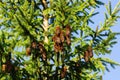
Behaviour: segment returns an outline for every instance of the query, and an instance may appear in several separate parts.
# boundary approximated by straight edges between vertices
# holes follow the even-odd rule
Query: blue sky
[[[110,72],[108,72],[106,71],[103,77],[103,80],[120,80],[120,66],[116,66],[114,70],[111,66],[109,66]],[[117,42],[119,42],[115,45],[114,46],[112,49],[112,51],[110,55],[106,55],[105,57],[108,57],[113,60],[119,63],[120,63],[120,50],[119,52],[120,48],[120,35],[118,36],[117,37]],[[94,22],[95,20],[95,24],[93,24],[93,26],[97,26],[98,25],[102,22],[104,22],[104,12],[106,12],[105,6],[99,6],[101,7],[96,10],[101,13],[92,18],[93,20]],[[115,26],[112,27],[112,30],[116,32],[120,32],[120,19],[118,19],[118,21]],[[116,7],[115,6],[120,0],[111,0],[112,8]],[[100,0],[102,1],[107,4],[108,4],[109,0]],[[120,12],[117,14],[120,15]],[[91,25],[92,27],[92,24]]]

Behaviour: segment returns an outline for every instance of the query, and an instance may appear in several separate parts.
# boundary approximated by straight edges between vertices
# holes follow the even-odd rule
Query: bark
[[[49,24],[48,23],[48,15],[44,15],[43,13],[43,26],[45,33],[48,31]],[[43,9],[45,10],[47,8],[47,4],[46,0],[42,0]],[[44,42],[47,43],[48,43],[48,39],[47,35],[45,35],[45,39]]]

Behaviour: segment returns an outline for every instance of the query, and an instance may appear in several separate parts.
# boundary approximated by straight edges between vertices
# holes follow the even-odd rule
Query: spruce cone
[[[45,61],[47,58],[46,53],[44,51],[42,54],[42,59]]]
[[[43,45],[41,44],[43,43],[39,43],[39,48],[40,52],[42,55],[42,59],[45,61],[47,59],[46,52],[47,52]]]
[[[93,55],[93,51],[91,46],[88,46],[87,50],[84,52],[84,58],[87,63],[91,57],[92,59]]]
[[[5,72],[7,68],[7,65],[6,64],[2,64],[2,71]]]
[[[61,79],[65,78],[65,77],[67,73],[67,68],[68,67],[64,66],[61,71],[60,78],[61,76]]]
[[[70,37],[66,37],[67,46],[68,45],[72,44],[71,43]]]
[[[37,47],[37,43],[36,42],[32,42],[31,47],[35,49]]]
[[[93,51],[91,46],[89,46],[88,49],[89,55],[91,59],[93,56]]]
[[[89,54],[87,50],[86,52],[85,50],[84,55],[85,62],[88,62],[89,60]]]
[[[66,28],[66,36],[70,36],[71,32],[71,29],[69,25],[67,25]]]
[[[61,30],[60,26],[57,26],[56,29],[55,33],[58,37],[60,34]]]
[[[39,43],[39,49],[42,54],[45,50],[45,49],[41,43]]]
[[[64,42],[65,41],[64,32],[65,31],[61,31],[60,36],[61,42]]]
[[[54,48],[55,52],[59,52],[60,48],[60,46],[56,43],[54,43]]]
[[[58,44],[61,43],[60,37],[56,35],[53,36],[53,41]]]
[[[29,47],[27,48],[26,49],[26,55],[29,56],[31,55],[31,48]]]

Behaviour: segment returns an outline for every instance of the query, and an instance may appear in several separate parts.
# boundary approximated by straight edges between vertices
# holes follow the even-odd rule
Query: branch
[[[43,13],[43,27],[46,33],[48,30],[49,25],[48,22],[48,15],[44,15]],[[46,0],[42,0],[42,3],[44,10],[48,7],[47,5],[47,1]],[[46,35],[45,36],[45,41],[43,42],[48,43],[48,39]]]
[[[47,7],[47,1],[45,0],[43,0],[41,1],[44,9],[48,8]]]
[[[25,35],[27,35],[31,38],[29,39],[34,39],[35,41],[35,37],[28,31],[30,30],[27,30],[27,29],[21,22],[17,16],[15,14],[16,19],[21,27],[22,27],[23,30]]]

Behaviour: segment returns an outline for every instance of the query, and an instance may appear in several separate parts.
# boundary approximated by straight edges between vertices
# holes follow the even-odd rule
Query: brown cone
[[[89,46],[88,49],[89,55],[91,59],[93,56],[93,51],[91,46]]]
[[[45,61],[47,58],[45,51],[44,53],[43,51],[42,56],[43,60]]]
[[[66,36],[70,36],[71,30],[70,26],[68,24],[66,27]]]
[[[67,46],[68,45],[72,44],[71,43],[70,37],[66,37]]]
[[[85,51],[84,56],[85,62],[88,62],[89,60],[89,55],[88,51]]]
[[[58,37],[60,34],[61,30],[60,26],[57,26],[56,29],[55,33]]]
[[[26,49],[26,55],[29,56],[31,55],[31,48],[29,47],[27,48]]]
[[[61,42],[64,42],[65,41],[64,32],[65,31],[61,31],[60,36]]]
[[[2,64],[2,71],[5,72],[7,68],[7,65],[6,64]]]
[[[60,78],[61,76],[61,79],[65,78],[67,72],[67,68],[68,67],[64,66],[61,71]]]
[[[35,48],[37,47],[37,43],[36,42],[32,42],[32,45],[31,43],[32,48],[36,49]]]
[[[54,48],[55,52],[59,52],[60,48],[60,46],[56,43],[54,43]]]
[[[54,34],[53,39],[54,42],[59,44],[60,43],[61,43],[60,37],[56,35],[55,36]]]
[[[47,59],[46,52],[47,52],[43,45],[41,44],[43,43],[39,43],[39,46],[40,52],[42,55],[43,60],[45,61]]]

